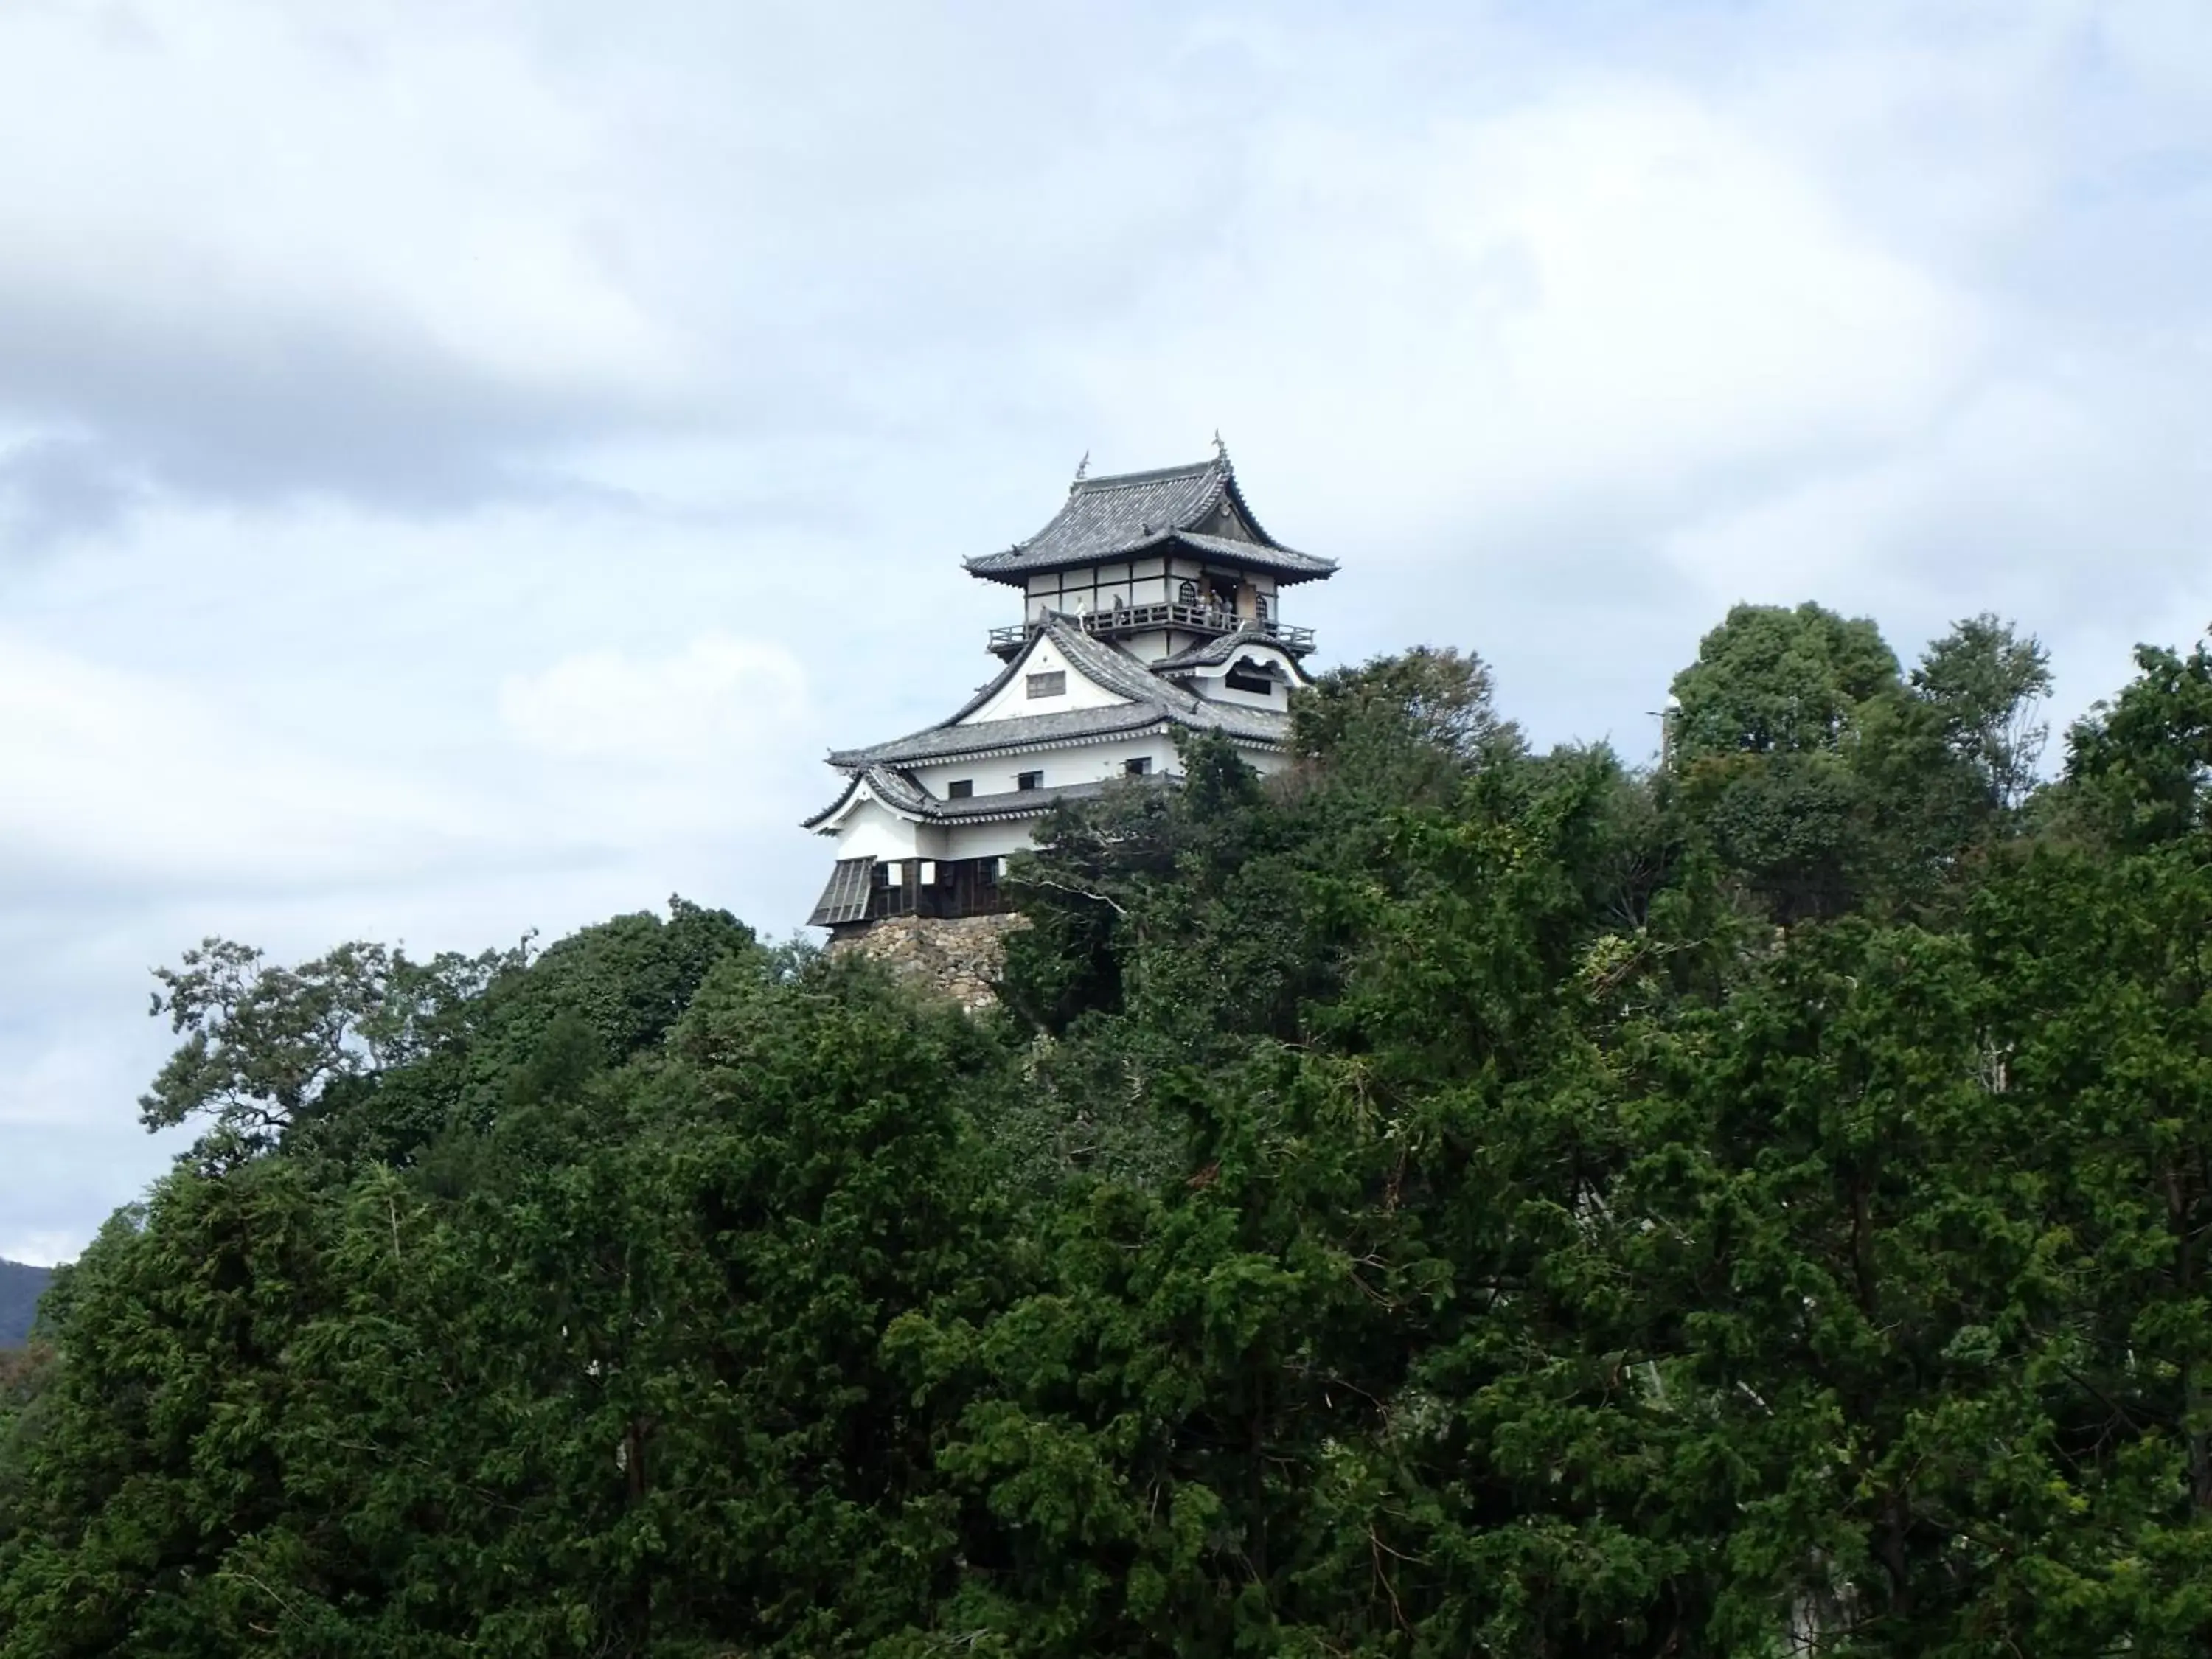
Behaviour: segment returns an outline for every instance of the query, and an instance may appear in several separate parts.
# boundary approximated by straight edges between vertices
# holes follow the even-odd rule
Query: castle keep
[[[1283,621],[1284,591],[1333,574],[1335,563],[1285,546],[1263,530],[1218,445],[1215,458],[1190,465],[1075,480],[1060,510],[1030,539],[964,562],[969,574],[1018,590],[1022,620],[991,631],[988,645],[1004,666],[960,708],[936,725],[886,742],[832,752],[829,763],[844,775],[842,792],[805,825],[836,840],[836,865],[809,921],[848,940],[895,918],[957,919],[997,914],[1004,857],[1030,844],[1036,824],[1056,802],[1095,794],[1117,778],[1173,776],[1176,729],[1221,732],[1259,770],[1274,770],[1286,757],[1288,691],[1309,682],[1301,664],[1314,646],[1313,630]]]

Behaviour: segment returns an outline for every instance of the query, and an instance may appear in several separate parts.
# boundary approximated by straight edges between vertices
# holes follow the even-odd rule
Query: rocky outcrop
[[[993,1006],[996,1000],[994,987],[1003,964],[1006,938],[1025,920],[1012,912],[951,919],[908,916],[886,918],[872,923],[864,933],[834,941],[830,947],[833,954],[855,953],[884,963],[896,975],[948,997],[972,1012]]]

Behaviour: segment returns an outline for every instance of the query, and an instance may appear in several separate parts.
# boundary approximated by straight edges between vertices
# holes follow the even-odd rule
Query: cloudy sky
[[[988,672],[982,631],[1014,613],[957,564],[1035,530],[1086,450],[1103,471],[1195,459],[1218,428],[1269,527],[1344,566],[1289,609],[1340,661],[1425,640],[1479,649],[1538,738],[1603,738],[1644,756],[1668,678],[1731,601],[1817,599],[1877,618],[1907,657],[1953,617],[1991,608],[2040,633],[2055,653],[2062,718],[2123,679],[2132,641],[2186,641],[2212,617],[2212,17],[2200,0],[1323,3],[714,4],[704,0],[0,0],[0,1255],[66,1257],[178,1149],[139,1130],[133,1102],[166,1049],[147,971],[212,933],[301,957],[349,937],[475,949],[690,896],[787,934],[815,896],[825,850],[794,823],[832,793],[821,752],[937,718]]]

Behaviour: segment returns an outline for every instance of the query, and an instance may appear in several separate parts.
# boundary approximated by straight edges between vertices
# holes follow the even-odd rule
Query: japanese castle
[[[998,885],[1006,854],[1030,847],[1036,823],[1056,802],[1095,795],[1122,778],[1174,776],[1176,730],[1220,732],[1262,773],[1285,763],[1289,690],[1310,683],[1301,664],[1315,644],[1311,629],[1285,624],[1279,610],[1283,589],[1333,574],[1335,562],[1285,547],[1261,527],[1217,439],[1217,455],[1196,465],[1075,480],[1060,512],[1030,539],[964,562],[969,574],[1019,590],[1023,620],[990,631],[988,645],[1004,666],[962,707],[939,723],[890,741],[830,753],[828,763],[845,776],[842,793],[805,826],[836,840],[836,865],[809,922],[849,939],[889,916],[960,918],[1003,910]]]

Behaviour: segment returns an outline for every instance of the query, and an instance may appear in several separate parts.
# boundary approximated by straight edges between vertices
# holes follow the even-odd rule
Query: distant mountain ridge
[[[0,1260],[0,1349],[21,1346],[27,1338],[40,1298],[52,1279],[52,1268]]]

